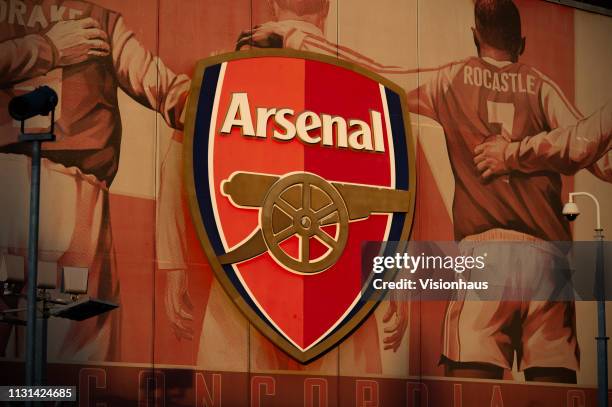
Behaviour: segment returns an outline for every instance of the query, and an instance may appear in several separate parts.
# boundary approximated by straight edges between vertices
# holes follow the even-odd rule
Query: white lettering
[[[287,116],[294,116],[294,110],[290,109],[280,109],[275,116],[276,121],[279,126],[286,130],[285,135],[275,130],[273,134],[274,138],[284,141],[288,141],[294,138],[296,134],[296,129],[292,122],[287,119]]]
[[[486,69],[484,69],[483,74],[483,84],[485,88],[491,89],[491,76],[492,74],[490,70]]]
[[[505,72],[501,74],[501,78],[502,84],[501,89],[503,92],[507,92],[509,88],[508,81],[508,73],[505,73]]]
[[[381,273],[385,270],[382,266],[383,260],[384,262],[384,257],[382,256],[375,256],[373,259],[373,267],[372,269],[374,273]]]
[[[234,93],[223,125],[221,131],[223,133],[229,134],[234,126],[241,127],[242,134],[246,136],[255,136],[255,132],[253,126],[247,93]]]
[[[267,136],[268,119],[272,116],[276,114],[276,109],[257,108],[257,126],[256,137],[261,138],[266,138]]]
[[[382,124],[382,115],[378,112],[370,109],[370,114],[374,140],[375,151],[380,152],[385,152]]]
[[[311,130],[319,129],[321,126],[321,119],[318,115],[313,112],[309,111],[305,111],[298,116],[296,123],[297,134],[300,139],[305,142],[309,144],[315,144],[321,141],[321,136],[311,137],[308,132]]]
[[[474,85],[478,87],[482,86],[482,70],[478,67],[474,67]]]
[[[486,88],[496,92],[507,92],[536,94],[536,78],[532,75],[523,75],[519,73],[497,72],[485,68],[465,66],[463,70],[463,76],[464,84],[469,85]]]
[[[300,141],[308,145],[316,144],[361,150],[381,152],[385,151],[385,134],[381,112],[370,110],[370,122],[356,119],[346,119],[342,117],[325,114],[321,114],[308,110],[297,113],[293,110],[288,108],[277,109],[273,108],[257,107],[252,113],[249,99],[247,93],[233,93],[219,132],[228,135],[237,127],[241,130],[241,135],[266,139],[271,131],[271,138],[281,141],[290,141],[297,136]],[[252,114],[256,114],[256,124],[255,128]]]
[[[51,22],[56,22],[62,20],[66,10],[66,7],[64,6],[55,5],[51,5],[50,10],[50,18]]]
[[[36,24],[40,24],[42,28],[46,28],[48,24],[48,23],[45,17],[41,6],[39,5],[35,5],[32,11],[28,20],[27,26],[33,28]]]
[[[10,3],[8,17],[8,24],[14,24],[16,20],[20,25],[25,26],[24,20],[24,16],[26,12],[26,4],[22,1],[16,0],[12,0]]]
[[[509,73],[510,79],[511,77],[512,87],[512,92],[516,92],[517,91],[516,84],[516,80],[517,74],[515,73]]]
[[[493,81],[492,88],[493,90],[498,92],[501,91],[500,87],[499,76],[496,72],[493,77]]]
[[[356,119],[352,119],[349,121],[349,125],[351,128],[356,127],[354,131],[349,134],[349,138],[348,142],[350,147],[357,150],[362,150],[364,149],[369,150],[373,150],[372,141],[371,130],[367,123],[361,120]]]
[[[531,75],[527,75],[527,92],[531,94],[535,94],[535,77]]]
[[[347,125],[345,120],[341,117],[324,114],[322,117],[322,121],[323,123],[322,128],[323,146],[334,146],[333,133],[333,126],[336,125],[336,136],[337,146],[340,148],[348,148],[348,142]]]
[[[473,70],[471,66],[467,66],[467,64],[464,68],[464,84],[474,85],[472,80]]]

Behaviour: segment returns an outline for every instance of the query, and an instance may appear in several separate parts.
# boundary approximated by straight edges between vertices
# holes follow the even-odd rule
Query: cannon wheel
[[[332,266],[340,258],[346,245],[348,236],[348,212],[342,197],[335,187],[321,177],[308,173],[295,173],[282,178],[272,185],[265,198],[261,213],[261,222],[264,239],[271,255],[279,264],[293,272],[304,274],[312,274],[321,272]],[[281,243],[295,235],[299,236],[300,246],[298,258],[292,256],[281,247]],[[310,242],[313,237],[327,247],[327,251],[317,258],[311,260]],[[336,224],[335,237],[329,234],[321,227]]]

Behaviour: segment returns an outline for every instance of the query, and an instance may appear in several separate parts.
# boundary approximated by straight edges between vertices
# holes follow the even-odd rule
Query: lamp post
[[[21,133],[18,142],[29,142],[31,146],[31,181],[29,215],[27,297],[27,316],[25,321],[11,316],[23,310],[19,308],[0,311],[0,321],[20,325],[26,325],[26,351],[25,384],[29,386],[40,386],[44,384],[46,373],[47,349],[47,325],[49,317],[58,317],[78,321],[88,319],[117,308],[118,304],[89,297],[79,298],[79,295],[86,294],[88,268],[64,267],[63,291],[71,296],[69,300],[59,298],[53,299],[45,289],[55,288],[55,275],[41,284],[42,289],[39,296],[38,261],[39,211],[40,197],[41,143],[55,140],[54,129],[54,111],[59,99],[54,90],[47,86],[42,86],[30,92],[12,99],[9,103],[8,109],[11,117],[20,122]],[[25,127],[26,120],[39,115],[50,116],[50,126],[48,130],[37,133],[27,133]],[[42,313],[38,316],[37,307],[38,302],[42,302]],[[45,271],[43,267],[41,276],[45,277]],[[26,405],[32,405],[30,400]],[[17,278],[20,282],[24,280]]]
[[[54,111],[59,99],[56,92],[48,86],[42,86],[24,95],[13,98],[9,103],[9,113],[13,119],[20,121],[21,133],[19,137],[19,142],[29,142],[31,146],[31,179],[29,213],[28,256],[27,308],[26,351],[26,358],[25,379],[26,385],[36,385],[42,379],[41,372],[37,372],[36,366],[37,330],[37,282],[39,219],[40,185],[41,143],[47,141],[54,141]],[[37,133],[26,133],[25,128],[26,120],[39,115],[48,116],[50,113],[50,130]],[[44,318],[40,326],[43,331],[47,330]]]
[[[597,301],[598,333],[596,338],[597,344],[598,399],[598,407],[608,407],[608,368],[607,345],[608,338],[606,334],[606,310],[605,308],[606,296],[603,249],[604,236],[601,224],[600,209],[600,204],[595,196],[586,192],[574,192],[569,194],[569,201],[565,205],[563,209],[563,213],[569,221],[573,221],[580,214],[578,207],[573,199],[578,196],[584,196],[588,197],[595,203],[596,211],[596,219],[595,238],[597,243],[596,252],[596,265],[594,295]]]

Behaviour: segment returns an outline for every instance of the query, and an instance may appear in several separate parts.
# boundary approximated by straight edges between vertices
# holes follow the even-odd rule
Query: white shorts
[[[112,301],[119,301],[119,287],[112,247],[112,236],[110,226],[110,210],[107,185],[91,175],[84,174],[76,167],[67,168],[60,164],[42,158],[41,165],[40,218],[39,231],[39,260],[54,262],[61,266],[89,267],[88,295]],[[27,156],[15,154],[0,154],[0,252],[0,256],[8,254],[26,257],[28,245],[31,160]],[[72,359],[99,360],[118,359],[119,310],[98,317],[76,323],[65,321],[55,321],[49,345],[49,358],[54,359],[58,357]],[[58,281],[62,275],[58,272]]]
[[[62,266],[89,267],[88,295],[112,301],[119,301],[119,285],[113,251],[108,190],[105,183],[90,175],[84,174],[76,167],[67,168],[60,164],[44,159],[41,163],[40,214],[39,233],[39,260],[57,263],[59,272]],[[26,257],[28,246],[31,159],[27,156],[16,154],[0,154],[0,255],[8,254]],[[55,321],[49,345],[49,356],[52,360],[58,357],[72,359],[99,360],[118,359],[119,310],[76,323]],[[62,275],[58,272],[58,281]],[[2,332],[3,336],[11,332]]]
[[[42,158],[41,169],[39,244],[39,260],[44,261],[57,262],[63,258],[70,263],[65,265],[89,267],[96,252],[103,215],[103,207],[108,193],[104,183],[99,181],[93,176],[84,174],[76,167],[69,168]],[[9,253],[26,256],[28,244],[31,161],[29,157],[17,154],[0,154],[0,234],[0,253]]]
[[[516,352],[519,370],[535,367],[561,367],[576,371],[579,367],[579,351],[576,334],[574,301],[553,301],[545,300],[567,286],[568,279],[563,275],[565,256],[552,244],[527,235],[517,236],[518,232],[495,229],[475,239],[461,241],[460,248],[462,255],[478,256],[487,253],[487,273],[485,279],[503,290],[497,300],[483,300],[469,294],[456,301],[450,301],[446,311],[444,326],[443,356],[455,362],[475,362],[488,363],[511,370]],[[502,244],[500,240],[521,241],[525,244]],[[503,293],[525,293],[524,298],[515,294],[505,297]],[[469,279],[475,281],[479,279],[476,272],[471,274]]]

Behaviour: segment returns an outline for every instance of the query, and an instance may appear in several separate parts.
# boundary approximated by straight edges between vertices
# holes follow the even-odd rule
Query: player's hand
[[[474,151],[474,162],[483,179],[486,180],[496,176],[500,176],[508,173],[509,171],[505,161],[505,151],[510,141],[507,136],[495,136],[492,141],[487,141],[477,146]]]
[[[101,29],[99,23],[91,17],[77,20],[67,20],[59,21],[50,28],[45,35],[53,44],[57,50],[58,60],[56,63],[60,66],[67,66],[83,62],[94,57],[104,57],[110,55],[110,47],[107,34]]]
[[[249,45],[260,48],[282,48],[285,36],[291,28],[290,25],[279,22],[268,22],[261,25],[254,26],[251,30],[242,31],[236,42],[236,50],[240,50],[244,46]]]
[[[385,327],[384,331],[386,335],[383,341],[384,345],[384,350],[392,349],[396,353],[400,345],[408,327],[409,311],[409,305],[407,301],[399,301],[395,299],[390,299],[388,307],[383,319],[383,324],[389,324],[389,326]]]
[[[166,272],[167,280],[167,288],[165,298],[166,313],[172,325],[172,328],[178,340],[180,338],[191,340],[193,339],[193,331],[192,324],[193,318],[191,313],[193,306],[187,288],[187,278],[185,270],[171,270]]]

